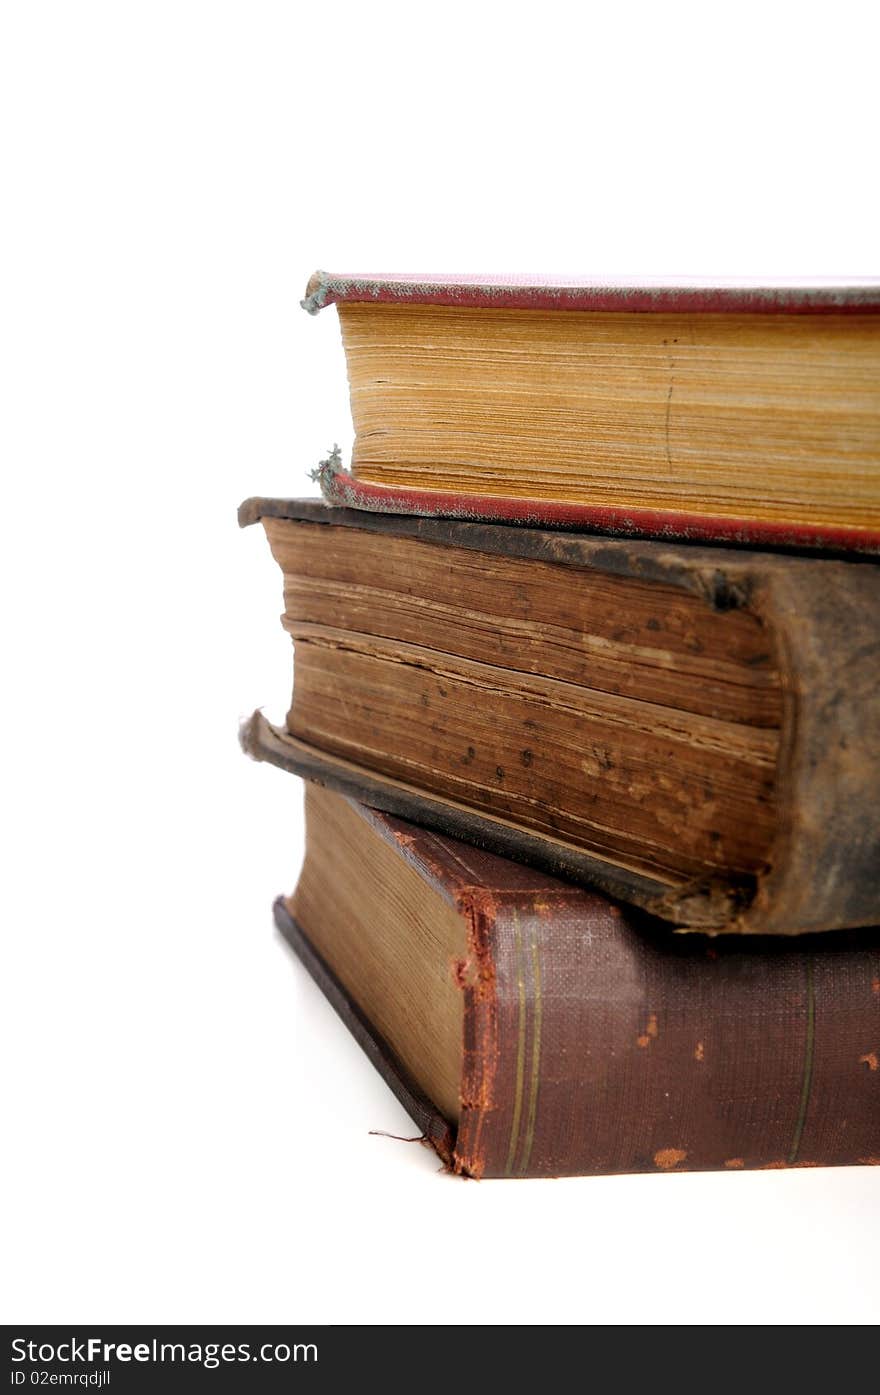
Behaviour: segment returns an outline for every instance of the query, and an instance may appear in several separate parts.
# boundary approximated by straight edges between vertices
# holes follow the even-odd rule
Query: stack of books
[[[247,752],[306,779],[306,856],[296,891],[275,903],[276,923],[448,1167],[473,1178],[880,1163],[880,336],[880,285],[608,285],[537,278],[316,275],[303,305],[339,307],[357,437],[349,470],[334,451],[318,470],[324,500],[250,498],[240,509],[241,524],[261,522],[284,578],[284,624],[296,648],[293,700],[283,729],[255,714],[241,734]]]

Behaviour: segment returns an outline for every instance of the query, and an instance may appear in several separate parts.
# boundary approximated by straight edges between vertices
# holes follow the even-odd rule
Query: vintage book
[[[587,528],[621,534],[877,551],[880,538],[880,281],[857,284],[596,284],[577,279],[314,274],[303,305],[312,312],[335,302],[338,308],[349,378],[355,440],[350,471],[335,454],[320,469],[322,485],[331,502],[380,511]]]
[[[416,821],[601,889],[680,926],[718,932],[791,933],[880,924],[880,568],[869,562],[797,558],[470,523],[366,514],[311,501],[255,500],[241,506],[242,524],[261,519],[284,578],[285,626],[295,642],[293,701],[282,731],[257,716],[243,734],[251,753]]]
[[[306,857],[295,894],[275,903],[278,926],[446,1165],[474,1178],[877,1163],[880,1150],[880,936],[836,934],[798,942],[676,937],[638,912],[625,912],[605,898],[311,786],[306,791]]]

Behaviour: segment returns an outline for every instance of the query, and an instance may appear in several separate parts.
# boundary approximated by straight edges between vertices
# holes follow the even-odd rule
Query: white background
[[[234,509],[246,494],[310,492],[305,471],[351,431],[335,312],[309,320],[297,304],[312,269],[506,270],[629,274],[862,275],[877,271],[877,10],[866,5],[454,5],[212,3],[7,3],[0,32],[3,635],[4,969],[3,1319],[8,1321],[867,1322],[880,1318],[880,1169],[470,1184],[441,1176],[427,1151],[368,1132],[413,1133],[410,1123],[272,931],[270,900],[293,886],[301,853],[300,789],[293,779],[242,758],[236,722],[258,704],[280,718],[290,690],[290,647],[279,626],[280,580],[260,530],[238,533]]]

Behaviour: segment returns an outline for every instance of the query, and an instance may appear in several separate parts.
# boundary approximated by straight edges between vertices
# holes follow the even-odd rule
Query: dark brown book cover
[[[437,892],[465,919],[467,956],[448,966],[465,999],[460,1118],[456,1130],[422,1092],[315,950],[282,898],[275,905],[277,925],[445,1164],[471,1177],[513,1177],[878,1163],[880,1159],[880,931],[812,937],[808,942],[674,936],[644,915],[619,908],[606,898],[359,805],[360,815],[425,881],[427,915]]]
[[[777,647],[783,694],[783,729],[776,776],[778,813],[769,863],[752,888],[728,885],[720,877],[707,884],[675,887],[536,832],[407,785],[362,765],[327,754],[270,725],[257,713],[242,735],[249,753],[394,813],[574,880],[590,883],[679,926],[734,933],[787,934],[880,924],[880,822],[877,803],[880,769],[880,572],[872,563],[809,559],[653,542],[631,542],[540,530],[370,514],[327,506],[315,500],[251,499],[239,510],[242,526],[264,518],[300,520],[331,527],[359,529],[499,555],[536,560],[679,588],[697,594],[713,612],[745,607],[766,627]]]

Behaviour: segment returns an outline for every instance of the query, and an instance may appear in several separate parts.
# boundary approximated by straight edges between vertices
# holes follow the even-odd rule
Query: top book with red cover
[[[332,303],[340,307],[357,435],[353,467],[345,469],[336,450],[318,469],[318,478],[327,501],[364,510],[751,546],[880,553],[880,279],[620,280],[559,276],[415,273],[314,273],[302,304],[311,315]],[[448,427],[446,408],[459,387],[447,376],[441,397],[414,398],[447,352],[432,336],[454,322],[456,352],[468,335],[490,330],[495,356],[528,365],[529,335],[559,328],[585,357],[574,393],[570,353],[561,370],[545,355],[537,373],[517,380],[520,471],[505,479],[505,465],[490,460],[499,437],[494,398],[465,359],[460,389],[479,405],[452,466],[432,461],[429,429]],[[362,314],[387,307],[399,317],[387,321],[400,378],[386,378],[366,331],[373,322]],[[570,448],[568,483],[559,486],[566,464],[552,447],[542,456],[540,411],[549,398]],[[394,430],[381,419],[384,401],[397,403],[407,433],[395,455]],[[407,317],[421,310],[438,312],[415,351]],[[505,335],[517,336],[508,356]],[[614,377],[599,381],[609,363]],[[537,346],[543,355],[552,337]]]
[[[310,277],[302,307],[312,314],[331,304],[347,301],[363,302],[374,301],[505,308],[659,313],[678,311],[717,313],[838,313],[880,311],[880,277],[855,281],[844,278],[818,279],[769,279],[759,283],[741,279],[702,280],[695,278],[620,280],[570,276],[421,273],[402,272],[336,273],[317,271]]]

